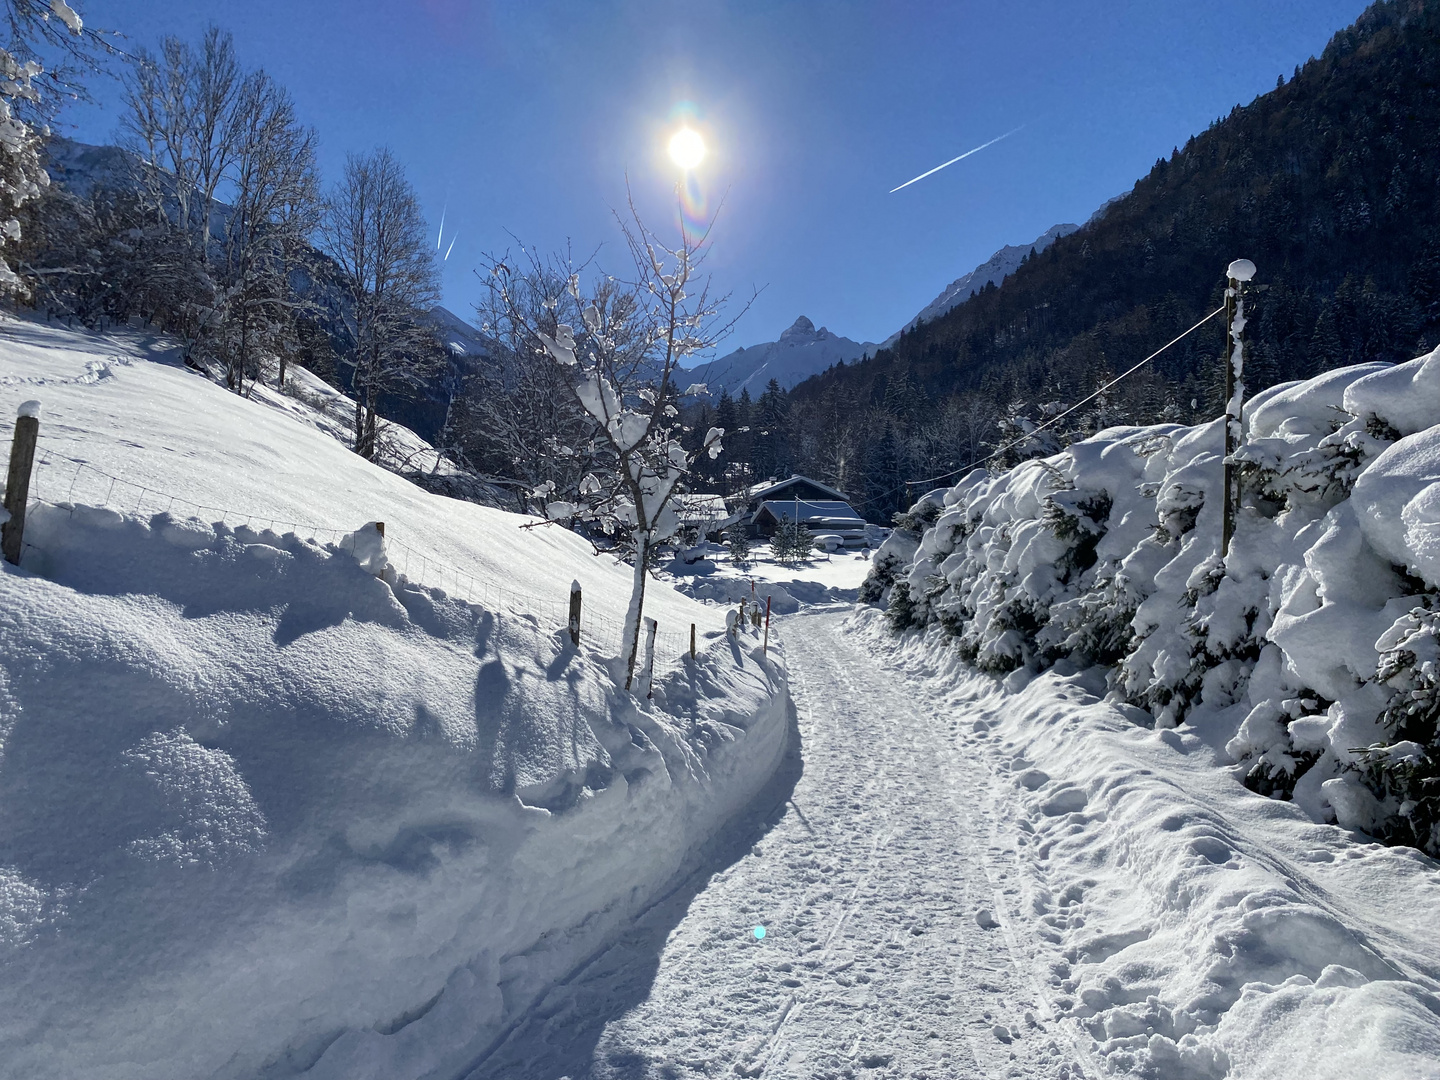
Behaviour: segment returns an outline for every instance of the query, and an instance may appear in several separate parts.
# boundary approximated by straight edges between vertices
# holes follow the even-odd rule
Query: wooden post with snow
[[[644,623],[646,634],[645,656],[642,680],[646,688],[646,698],[653,698],[653,679],[655,646],[658,627],[658,621],[649,617],[644,617]]]
[[[768,655],[768,640],[770,623],[771,597],[767,595],[766,602],[764,626],[764,640],[762,650],[762,655]]]
[[[580,629],[582,602],[582,590],[578,580],[572,580],[569,607],[568,629],[573,645],[578,646],[580,641]]]
[[[692,622],[690,629],[690,657],[692,661],[696,659],[697,655],[696,624]]]
[[[8,516],[0,530],[0,549],[5,560],[14,565],[19,565],[23,544],[23,530],[39,427],[40,402],[32,400],[20,404],[16,420],[5,490],[4,508]]]
[[[1235,526],[1235,517],[1240,503],[1238,476],[1233,457],[1242,440],[1242,411],[1244,394],[1243,371],[1244,288],[1257,271],[1255,265],[1248,259],[1237,259],[1228,266],[1225,311],[1226,350],[1225,355],[1225,390],[1226,412],[1223,469],[1223,514],[1221,556],[1227,557]]]

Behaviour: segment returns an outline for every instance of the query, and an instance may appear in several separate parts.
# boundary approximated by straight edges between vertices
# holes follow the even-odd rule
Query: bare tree
[[[227,386],[242,391],[246,376],[255,377],[261,352],[283,358],[294,335],[295,317],[306,304],[291,286],[291,275],[307,265],[308,242],[318,223],[320,201],[313,132],[298,122],[290,96],[262,71],[246,79],[234,114],[235,142],[228,209],[223,215],[223,249],[219,271],[223,300],[224,330],[219,351],[225,363]]]
[[[420,385],[428,373],[437,367],[443,354],[433,329],[422,323],[418,316],[438,303],[438,276],[434,251],[428,240],[417,198],[400,165],[387,148],[380,148],[368,154],[348,156],[343,177],[327,200],[322,217],[321,234],[326,251],[336,263],[345,300],[342,314],[350,341],[344,362],[349,369],[355,401],[355,451],[368,459],[375,458],[378,397],[385,391]]]
[[[583,410],[570,389],[572,375],[549,357],[535,332],[542,329],[552,332],[559,323],[581,325],[580,307],[567,288],[572,264],[569,257],[543,260],[532,251],[491,260],[492,275],[475,311],[487,349],[466,385],[459,405],[459,436],[470,460],[484,473],[503,476],[514,486],[519,510],[544,514],[547,502],[580,502],[580,485],[587,476],[609,476],[614,462],[602,461],[605,450],[596,437],[594,420]]]
[[[141,50],[126,81],[127,111],[121,123],[137,164],[139,186],[155,226],[184,242],[153,245],[160,256],[137,271],[172,283],[172,327],[186,339],[188,360],[216,359],[230,388],[244,393],[246,377],[255,378],[262,355],[284,356],[295,335],[295,317],[304,302],[291,286],[292,273],[302,264],[318,219],[319,194],[314,132],[298,122],[291,97],[263,71],[244,72],[229,34],[211,25],[196,48],[173,36],[163,39],[158,56]]]
[[[140,48],[126,82],[125,99],[128,110],[122,118],[125,141],[141,162],[140,181],[149,196],[153,211],[186,234],[204,258],[210,245],[216,197],[238,148],[241,105],[246,82],[234,50],[232,35],[212,25],[206,30],[198,50],[173,35],[162,39],[159,56]]]
[[[525,309],[511,288],[512,270],[502,261],[492,261],[492,287],[508,317],[536,339],[549,357],[570,373],[569,392],[594,425],[595,439],[612,465],[605,476],[591,474],[581,482],[578,502],[558,500],[546,508],[550,519],[609,518],[622,523],[630,535],[634,565],[632,593],[625,620],[623,641],[627,691],[632,687],[638,652],[648,565],[655,546],[674,534],[679,524],[671,500],[697,457],[719,455],[724,430],[711,427],[695,451],[683,447],[676,403],[680,364],[687,358],[715,347],[735,322],[721,320],[726,297],[711,297],[708,279],[699,276],[709,232],[695,237],[682,229],[677,246],[668,246],[645,224],[631,202],[628,217],[618,219],[636,276],[626,283],[601,275],[583,292],[579,272],[570,273],[564,291],[580,315],[577,323],[562,322],[554,315],[562,302],[560,295],[545,298],[543,317]]]

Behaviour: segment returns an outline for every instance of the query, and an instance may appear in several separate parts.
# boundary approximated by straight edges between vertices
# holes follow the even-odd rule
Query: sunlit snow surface
[[[40,457],[21,568],[0,573],[0,1077],[449,1076],[467,1068],[544,987],[567,974],[690,865],[694,851],[771,776],[787,740],[783,669],[758,658],[758,638],[722,641],[723,613],[653,584],[646,608],[677,640],[693,621],[704,654],[693,664],[669,646],[658,656],[653,700],[624,696],[600,620],[624,612],[630,573],[571,533],[490,509],[433,496],[351,454],[308,403],[263,389],[246,401],[176,363],[166,341],[132,333],[103,337],[15,321],[0,326],[0,416],[31,398],[42,402]],[[561,628],[572,579],[582,583],[587,610],[579,650]],[[455,570],[494,601],[471,604],[433,586],[456,588]],[[387,557],[371,521],[386,522]]]

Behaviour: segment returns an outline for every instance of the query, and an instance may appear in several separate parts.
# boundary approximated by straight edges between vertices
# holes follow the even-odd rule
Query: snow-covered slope
[[[1076,231],[1080,227],[1073,224],[1058,224],[1043,233],[1031,244],[1004,246],[987,261],[953,282],[901,329],[884,341],[880,347],[887,348],[899,339],[901,333],[912,329],[921,322],[930,322],[962,303],[990,282],[998,285],[1018,268],[1021,262],[1031,251],[1042,252],[1056,239]]]
[[[134,181],[131,166],[132,159],[128,152],[115,145],[91,145],[56,135],[45,146],[45,163],[52,182],[59,184],[82,198],[87,197],[98,187],[119,188]]]
[[[492,509],[432,496],[357,457],[305,418],[301,400],[244,400],[167,360],[166,343],[137,335],[97,336],[15,321],[0,326],[0,416],[31,398],[43,402],[40,452],[21,568],[0,569],[0,1077],[411,1077],[460,1074],[543,989],[564,976],[690,867],[694,851],[765,783],[785,749],[788,711],[784,669],[760,657],[755,636],[726,641],[721,612],[652,583],[646,609],[661,625],[652,700],[619,691],[614,632],[629,593],[629,572],[572,534]],[[580,648],[561,630],[572,578],[585,589]],[[697,662],[681,656],[694,622],[704,651]]]
[[[762,394],[771,379],[777,380],[783,389],[788,389],[839,362],[849,363],[875,351],[874,343],[859,343],[832,333],[823,327],[816,329],[810,319],[802,315],[775,341],[743,348],[694,369],[686,375],[691,381],[705,383],[716,399],[724,388],[737,398],[744,389],[754,398]]]
[[[429,311],[428,318],[441,335],[449,353],[458,360],[462,358],[469,364],[473,364],[486,354],[486,346],[479,330],[443,306],[436,306]]]

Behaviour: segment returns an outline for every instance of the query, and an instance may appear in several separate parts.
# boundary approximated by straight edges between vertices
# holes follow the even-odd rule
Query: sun
[[[699,133],[688,127],[682,127],[671,139],[668,145],[669,154],[675,164],[688,171],[698,166],[706,155],[706,147],[703,139]]]

